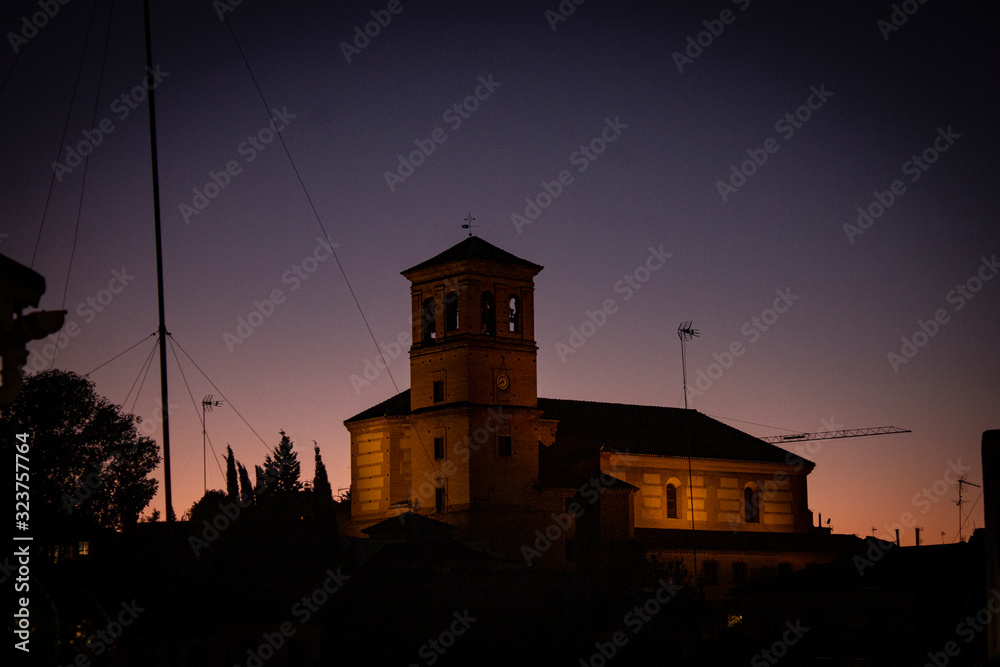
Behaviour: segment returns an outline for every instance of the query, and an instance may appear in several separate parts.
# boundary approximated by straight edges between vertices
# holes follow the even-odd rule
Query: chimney
[[[897,527],[897,529],[895,529],[895,543],[897,547],[900,546],[900,531]]]
[[[986,537],[986,599],[991,599],[1000,587],[1000,556],[997,551],[1000,546],[1000,536],[997,531],[1000,526],[1000,430],[983,431],[981,450],[983,476],[984,506]],[[988,626],[987,653],[990,660],[1000,662],[1000,615],[993,614]]]
[[[920,530],[922,530],[918,527],[915,527],[915,546],[920,546]]]

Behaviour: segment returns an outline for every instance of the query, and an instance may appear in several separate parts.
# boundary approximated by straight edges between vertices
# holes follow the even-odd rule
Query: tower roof
[[[419,270],[455,262],[470,261],[483,261],[527,267],[539,271],[544,267],[518,257],[475,236],[471,236],[433,257],[400,273],[405,276],[409,273]]]

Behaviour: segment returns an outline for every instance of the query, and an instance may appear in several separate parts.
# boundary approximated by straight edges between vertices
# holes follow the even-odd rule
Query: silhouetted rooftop
[[[487,242],[475,236],[471,236],[433,257],[400,273],[404,276],[408,273],[418,270],[453,262],[478,260],[529,267],[540,271],[543,267],[518,257]]]
[[[592,456],[603,448],[625,454],[683,457],[690,455],[696,458],[774,463],[798,462],[789,452],[696,411],[686,409],[562,399],[538,398],[538,405],[544,419],[558,420],[555,445],[547,453],[566,462],[584,459]],[[348,419],[346,423],[381,417],[402,417],[410,414],[410,390],[406,390]],[[815,466],[811,461],[800,459],[808,470]]]

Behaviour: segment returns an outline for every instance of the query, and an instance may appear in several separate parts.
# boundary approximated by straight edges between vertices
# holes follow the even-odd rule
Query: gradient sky
[[[244,2],[227,14],[268,104],[288,117],[282,136],[344,267],[326,259],[296,286],[290,273],[319,247],[320,226],[278,140],[251,154],[243,142],[269,124],[269,116],[226,26],[208,2],[153,2],[153,59],[166,74],[156,89],[167,328],[218,388],[182,357],[181,366],[196,404],[209,392],[230,402],[209,415],[207,430],[218,454],[229,444],[248,467],[263,462],[265,447],[232,410],[233,405],[273,448],[283,428],[296,441],[305,477],[312,478],[312,440],[319,442],[335,489],[350,483],[349,436],[343,420],[409,386],[408,359],[387,345],[409,331],[409,284],[399,273],[463,239],[462,220],[471,212],[483,239],[545,267],[535,281],[540,396],[683,406],[678,323],[692,319],[702,336],[687,346],[689,384],[706,388],[690,406],[755,435],[893,425],[913,430],[911,434],[814,442],[804,454],[818,465],[810,477],[810,508],[838,532],[892,536],[888,528],[910,512],[930,543],[955,540],[959,523],[953,467],[966,467],[968,481],[981,485],[980,432],[998,426],[1000,286],[991,263],[1000,251],[998,225],[995,3],[901,3],[914,12],[897,30],[883,31],[894,10],[890,2],[809,3],[715,2],[680,9],[591,0],[551,27],[559,3],[402,3],[388,25],[347,61],[342,47],[388,3]],[[142,10],[119,2],[99,2],[84,55],[93,2],[77,0],[61,8],[15,55],[8,36],[0,52],[0,193],[0,251],[47,277],[43,309],[67,308],[80,331],[56,357],[55,366],[85,374],[156,330],[156,287],[147,109],[143,101],[123,119],[121,98],[144,80]],[[172,454],[175,510],[182,514],[203,492],[200,415],[171,356]],[[91,155],[84,189],[82,165],[56,182],[42,228],[52,167],[97,119],[115,126]],[[152,345],[152,338],[92,375],[99,392],[122,404]],[[229,351],[224,337],[277,288],[285,298],[246,340]],[[185,219],[180,209],[232,160],[239,171],[202,211]],[[390,188],[384,176],[439,128],[437,148],[402,182]],[[529,226],[511,220],[565,169],[568,184]],[[557,346],[610,298],[614,313],[570,355]],[[844,230],[898,179],[892,204],[859,235]],[[159,400],[155,362],[133,409],[153,425]],[[6,36],[39,10],[35,1],[5,2],[0,23]],[[889,361],[936,312],[943,322],[905,364]],[[499,83],[458,125],[449,109],[475,93],[481,77]],[[717,185],[754,154],[768,159],[724,198]],[[671,257],[631,294],[623,286],[660,246]],[[86,310],[122,269],[135,278],[99,312]],[[351,380],[379,357],[375,341],[384,344],[391,365],[366,386]],[[573,154],[600,136],[610,119],[618,134],[593,161]],[[983,521],[978,489],[968,488],[966,536]],[[911,160],[950,134],[935,162],[917,173]],[[765,312],[789,289],[791,305],[781,315]],[[209,488],[225,486],[217,464],[209,460]],[[345,273],[375,337],[373,341],[345,282]],[[46,365],[37,341],[28,367]],[[695,57],[678,68],[676,55],[690,48]],[[798,110],[804,122],[775,124]],[[734,342],[743,354],[725,359]]]

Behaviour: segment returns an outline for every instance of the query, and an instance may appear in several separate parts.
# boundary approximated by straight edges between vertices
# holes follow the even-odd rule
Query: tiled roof
[[[538,405],[543,411],[543,418],[558,420],[555,448],[570,459],[576,459],[575,453],[588,454],[603,447],[622,453],[665,456],[777,463],[789,461],[789,452],[696,411],[687,409],[572,400],[539,398]],[[810,469],[813,463],[803,460]]]
[[[556,443],[545,452],[545,458],[566,464],[591,458],[603,448],[621,453],[662,456],[772,463],[799,462],[788,452],[697,411],[687,409],[560,399],[538,398],[538,406],[543,412],[542,418],[557,420]],[[397,417],[410,415],[410,390],[406,390],[348,419],[346,423],[381,417]],[[801,459],[808,470],[815,466],[811,461]]]
[[[413,271],[454,262],[476,260],[523,266],[541,270],[542,266],[520,258],[477,237],[472,236],[431,258],[402,272],[403,276]]]

